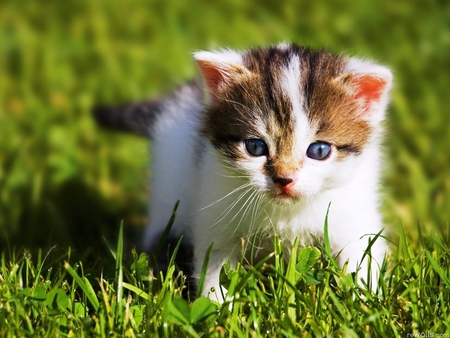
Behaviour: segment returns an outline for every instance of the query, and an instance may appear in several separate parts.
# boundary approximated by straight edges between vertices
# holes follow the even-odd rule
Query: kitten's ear
[[[361,106],[363,114],[370,118],[374,118],[378,120],[377,117],[381,119],[388,101],[388,94],[392,84],[392,73],[388,68],[370,63],[352,59],[348,66],[349,75],[346,82],[351,86],[352,98],[358,101]]]
[[[196,61],[206,86],[208,96],[213,103],[220,97],[220,92],[228,86],[234,80],[246,74],[249,74],[249,70],[243,66],[242,54],[232,51],[210,52],[204,51],[194,53],[194,58]]]

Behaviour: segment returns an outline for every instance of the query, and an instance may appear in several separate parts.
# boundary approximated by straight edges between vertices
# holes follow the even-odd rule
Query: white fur
[[[152,158],[153,171],[150,222],[144,240],[146,247],[153,246],[159,241],[157,237],[167,224],[176,201],[181,200],[173,230],[174,234],[187,236],[194,243],[194,277],[199,277],[207,249],[213,243],[203,294],[221,300],[219,289],[219,272],[224,262],[229,261],[233,265],[237,264],[243,238],[245,247],[249,245],[249,239],[258,229],[268,239],[260,238],[270,252],[272,245],[269,237],[276,232],[284,243],[292,243],[297,235],[302,245],[313,245],[311,234],[322,239],[326,212],[330,202],[329,225],[329,236],[335,253],[341,252],[338,260],[342,266],[348,258],[350,270],[355,271],[367,247],[368,235],[372,237],[382,229],[382,223],[378,208],[379,145],[375,137],[358,157],[350,156],[341,161],[336,161],[335,151],[327,161],[318,161],[305,157],[306,149],[314,140],[316,126],[310,126],[303,111],[298,86],[300,64],[295,58],[286,70],[280,87],[284,89],[293,100],[296,119],[295,129],[297,137],[293,156],[302,160],[302,164],[294,174],[296,181],[294,189],[305,196],[294,203],[276,203],[271,196],[260,192],[276,189],[271,179],[262,174],[265,157],[249,157],[234,167],[230,166],[207,141],[203,150],[202,161],[198,162],[195,147],[198,138],[199,118],[203,107],[194,100],[185,102],[181,110],[179,105],[168,105],[166,114],[157,122],[154,135]],[[217,53],[200,52],[195,54],[196,59],[225,62],[236,62],[243,58],[238,53],[228,51]],[[364,66],[390,81],[390,73],[386,68],[351,59],[348,71],[364,72]],[[377,277],[377,265],[381,264],[386,250],[384,241],[379,239],[372,248],[373,263],[372,277]],[[387,93],[376,108],[381,116],[387,103]],[[364,264],[359,276],[364,277],[368,273]],[[261,135],[270,138],[265,131],[261,129]],[[217,293],[208,293],[214,287]]]
[[[205,61],[210,62],[216,64],[220,64],[228,68],[230,64],[233,65],[242,65],[242,54],[233,50],[226,49],[214,52],[206,51],[199,51],[194,53],[194,59],[198,61]]]
[[[193,208],[191,195],[196,189],[198,174],[195,164],[196,158],[195,145],[198,135],[197,131],[199,123],[198,114],[203,107],[196,99],[194,93],[190,93],[190,87],[185,87],[173,101],[169,101],[165,108],[165,114],[156,121],[153,132],[154,141],[151,146],[152,164],[150,220],[143,239],[144,247],[154,249],[158,243],[161,234],[169,222],[174,207],[177,201],[181,201],[178,210],[178,214],[172,228],[172,235],[188,237],[184,240],[190,240],[190,234],[187,230]]]

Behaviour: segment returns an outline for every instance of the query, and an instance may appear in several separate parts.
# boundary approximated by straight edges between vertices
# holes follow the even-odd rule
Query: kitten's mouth
[[[300,199],[301,198],[301,194],[295,191],[288,189],[290,190],[284,189],[275,189],[274,193],[274,197],[276,201],[283,203],[291,203],[296,201]]]

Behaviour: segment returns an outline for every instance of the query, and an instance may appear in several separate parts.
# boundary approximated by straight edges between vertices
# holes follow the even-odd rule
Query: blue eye
[[[323,160],[327,158],[330,155],[331,151],[331,145],[325,142],[319,141],[316,142],[311,144],[310,144],[308,148],[306,153],[309,158],[317,160]]]
[[[250,155],[258,157],[260,156],[264,156],[268,155],[268,148],[266,144],[263,140],[259,139],[248,139],[244,141],[245,145],[247,151]]]

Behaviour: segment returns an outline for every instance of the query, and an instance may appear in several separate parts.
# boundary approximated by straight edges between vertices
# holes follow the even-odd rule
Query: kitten
[[[199,277],[206,252],[213,241],[204,288],[200,294],[216,297],[211,291],[213,287],[219,296],[219,272],[226,260],[236,266],[242,247],[242,238],[249,250],[250,240],[258,230],[258,248],[263,254],[273,250],[272,235],[277,234],[287,248],[298,235],[302,246],[314,245],[313,236],[323,238],[324,222],[329,204],[329,240],[341,266],[349,259],[349,269],[354,272],[360,264],[369,240],[382,230],[382,222],[378,207],[378,189],[382,127],[393,75],[388,69],[370,62],[293,45],[280,45],[241,52],[226,50],[211,52],[201,51],[193,55],[202,76],[202,82],[192,82],[181,87],[170,97],[137,105],[96,111],[98,119],[109,125],[144,133],[152,138],[152,169],[150,221],[144,237],[144,246],[149,249],[155,248],[169,220],[175,203],[180,200],[177,216],[170,235],[174,239],[184,236],[183,241],[193,247],[193,277]],[[379,237],[371,248],[372,264],[368,273],[367,257],[360,266],[359,277],[365,278],[370,273],[374,284],[386,250],[386,243]]]

